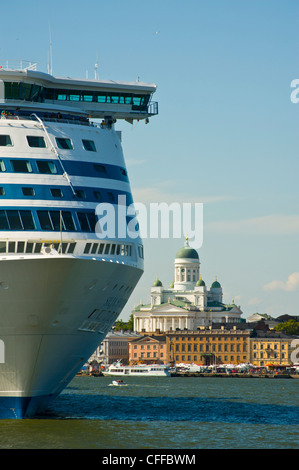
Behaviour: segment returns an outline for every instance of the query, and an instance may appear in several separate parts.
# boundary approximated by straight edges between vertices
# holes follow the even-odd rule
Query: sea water
[[[35,419],[23,420],[0,420],[0,449],[7,449],[263,449],[299,449],[299,402],[298,397],[299,379],[188,377],[125,377],[126,387],[111,387],[112,378],[79,376],[74,378],[67,388],[54,400],[43,414]]]

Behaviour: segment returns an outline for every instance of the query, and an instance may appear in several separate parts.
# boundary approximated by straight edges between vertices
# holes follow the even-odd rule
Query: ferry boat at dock
[[[146,376],[144,377],[152,376],[167,377],[171,376],[170,369],[168,366],[161,364],[157,364],[143,365],[145,364],[131,366],[123,365],[118,362],[113,364],[108,367],[102,372],[104,376],[139,376],[137,377]]]
[[[99,225],[100,215],[96,210],[101,202],[124,212],[133,202],[121,141],[121,134],[114,128],[118,118],[132,123],[136,120],[146,120],[158,113],[157,104],[151,100],[156,88],[154,84],[83,79],[60,78],[29,68],[14,69],[0,66],[0,303],[0,418],[31,418],[44,409],[50,400],[56,397],[77,373],[106,335],[124,307],[143,272],[143,246],[140,237],[129,237],[127,233],[118,233],[116,220],[115,236],[104,234]],[[126,225],[135,218],[125,216]]]

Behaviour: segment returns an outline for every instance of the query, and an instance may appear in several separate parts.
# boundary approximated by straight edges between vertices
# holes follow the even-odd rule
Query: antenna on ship
[[[96,58],[95,69],[95,80],[99,79],[98,78],[98,74],[97,72],[98,66],[98,54]]]
[[[49,26],[49,35],[50,47],[50,51],[49,55],[50,55],[48,59],[48,72],[49,74],[53,75],[53,64],[52,49],[52,45],[51,32],[50,23]]]

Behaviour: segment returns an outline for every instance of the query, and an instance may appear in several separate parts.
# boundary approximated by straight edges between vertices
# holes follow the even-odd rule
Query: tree
[[[288,334],[293,335],[298,335],[299,333],[299,322],[298,322],[293,319],[291,319],[286,322],[280,323],[279,324],[275,326],[275,330],[278,331],[282,331]]]
[[[131,314],[129,318],[128,322],[124,322],[122,319],[117,320],[115,323],[114,327],[114,331],[118,331],[122,330],[127,331],[133,331],[134,327],[134,323],[133,314]]]

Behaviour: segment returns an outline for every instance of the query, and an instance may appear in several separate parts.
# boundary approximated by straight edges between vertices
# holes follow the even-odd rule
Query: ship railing
[[[97,126],[97,124],[92,122],[88,121],[88,119],[84,119],[82,120],[58,118],[41,116],[39,117],[44,121],[61,123],[74,124],[89,126]],[[22,120],[31,120],[32,122],[32,116],[14,114],[10,114],[8,113],[6,114],[1,114],[1,119]]]
[[[32,70],[36,71],[37,69],[37,63],[31,62],[32,61],[23,60],[12,62],[7,60],[2,64],[0,64],[0,69],[7,70]]]

